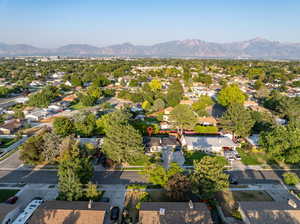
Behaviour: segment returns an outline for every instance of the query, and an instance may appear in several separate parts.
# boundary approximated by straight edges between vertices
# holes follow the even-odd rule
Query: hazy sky
[[[20,43],[31,44],[40,47],[56,47],[67,44],[75,43],[90,44],[98,46],[127,42],[135,44],[151,44],[170,40],[199,39],[217,42],[226,42],[251,39],[257,37],[261,37],[274,40],[293,42],[300,42],[300,0],[188,0],[68,0],[0,0],[0,41],[11,44]]]

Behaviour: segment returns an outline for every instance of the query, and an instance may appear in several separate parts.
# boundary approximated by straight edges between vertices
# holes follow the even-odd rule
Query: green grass
[[[228,162],[224,157],[220,156],[210,155],[200,151],[189,151],[184,153],[185,161],[184,165],[193,165],[193,161],[201,160],[204,156],[208,156],[217,157],[217,158],[225,163],[225,165],[229,163]]]
[[[8,199],[16,194],[19,190],[13,189],[0,189],[0,203],[4,202]]]
[[[0,148],[6,148],[18,141],[18,139],[16,138],[0,138],[0,143],[1,141]]]
[[[0,162],[1,161],[7,158],[20,149],[18,148],[20,147],[16,148],[10,151],[0,158]]]
[[[264,163],[263,160],[265,160],[263,153],[249,152],[245,152],[247,151],[238,148],[237,150],[241,158],[241,161],[246,165],[260,165]]]
[[[77,110],[88,108],[88,107],[83,105],[79,102],[70,106],[70,109]]]

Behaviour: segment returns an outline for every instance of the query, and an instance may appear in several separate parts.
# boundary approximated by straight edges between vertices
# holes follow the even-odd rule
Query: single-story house
[[[107,203],[96,202],[74,201],[47,201],[42,204],[36,210],[31,217],[28,222],[28,224],[63,224],[61,223],[68,224],[100,224],[104,223],[105,214],[109,209],[109,204]]]
[[[172,128],[172,124],[171,126],[168,122],[160,122],[160,129],[164,129],[162,130],[167,129],[171,129]]]
[[[197,124],[198,123],[204,126],[216,126],[217,124],[217,120],[213,117],[199,117],[198,120]]]
[[[175,149],[176,147],[180,147],[180,145],[176,137],[174,136],[168,136],[164,137],[144,137],[144,144],[147,152],[160,152],[163,150],[171,149]]]
[[[13,120],[8,120],[4,122],[4,124],[0,126],[0,133],[7,135],[12,134],[18,130],[18,129],[22,127],[22,122],[18,119],[11,119]]]
[[[141,204],[141,208],[139,212],[139,224],[188,224],[186,223],[193,224],[199,224],[197,223],[206,224],[213,224],[213,220],[212,220],[210,212],[206,204],[202,203],[182,202],[145,202]]]
[[[25,118],[30,121],[37,121],[47,117],[47,116],[49,113],[47,111],[43,110],[36,110],[34,111],[33,111],[25,115]]]
[[[182,100],[181,99],[180,104],[189,105],[191,106],[194,102],[193,100]]]
[[[47,111],[52,112],[58,112],[62,110],[63,108],[61,106],[54,104],[52,104],[48,106]]]
[[[229,149],[235,149],[238,145],[234,143],[231,138],[224,136],[190,136],[184,135],[186,136],[182,136],[181,140],[182,146],[186,146],[188,151],[189,150],[197,150],[209,153],[214,153],[223,154],[223,151]]]
[[[286,201],[264,201],[256,202],[258,201],[248,202],[239,202],[239,210],[242,216],[243,222],[246,224],[300,224],[300,203],[298,199],[294,200],[290,199]]]

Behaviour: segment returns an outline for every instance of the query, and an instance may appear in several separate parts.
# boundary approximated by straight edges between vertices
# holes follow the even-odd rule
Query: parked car
[[[118,207],[113,207],[110,212],[110,219],[113,221],[117,221],[119,218],[120,208]]]
[[[235,176],[231,174],[229,176],[229,183],[232,184],[236,184],[234,185],[238,184],[238,178]]]
[[[10,204],[15,204],[18,199],[18,197],[17,196],[13,196],[11,197],[4,202]]]
[[[241,158],[239,154],[235,154],[235,159],[237,160],[241,160]]]

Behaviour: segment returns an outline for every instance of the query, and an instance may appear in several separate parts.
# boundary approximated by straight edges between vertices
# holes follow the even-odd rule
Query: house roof
[[[269,224],[288,224],[286,223],[300,224],[300,204],[296,198],[294,201],[298,207],[295,208],[289,205],[287,201],[277,201],[255,202],[239,202],[240,208],[244,214],[251,224],[262,224],[260,223]]]
[[[5,123],[1,126],[1,128],[10,130],[14,130],[21,127],[22,124],[21,123],[18,119],[12,119],[14,120],[10,120]]]
[[[146,147],[161,146],[174,146],[179,145],[179,142],[178,142],[176,137],[174,136],[168,136],[164,137],[144,137],[144,145],[145,143]]]
[[[217,122],[215,118],[213,117],[199,117],[198,120],[199,123],[204,123],[217,124]]]
[[[191,145],[195,147],[209,148],[210,147],[235,147],[236,145],[229,137],[223,136],[184,136],[184,138],[186,142],[187,145]]]
[[[15,205],[10,204],[0,203],[0,223],[2,223],[2,222],[8,214],[9,213],[15,209],[16,209],[17,206]]]
[[[88,207],[88,202],[80,201],[71,201],[73,202],[65,201],[46,201],[34,212],[28,223],[31,224],[62,224],[60,223],[69,224],[99,224],[103,223],[104,218],[105,214],[105,211],[109,209],[109,204],[107,203],[93,202],[90,210]]]
[[[189,208],[189,203],[185,202],[150,202],[146,203],[142,203],[141,208],[139,214],[139,223],[142,224],[182,224],[186,223],[193,224],[199,223],[204,224],[212,224],[213,222],[211,218],[210,212],[207,207],[205,203],[193,203],[193,209]],[[164,214],[161,214],[159,210],[164,209]]]
[[[180,104],[191,105],[195,102],[191,100],[182,100],[181,99]]]
[[[167,113],[171,113],[172,112],[174,108],[172,107],[169,107],[165,108],[164,112]]]

